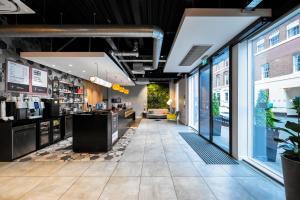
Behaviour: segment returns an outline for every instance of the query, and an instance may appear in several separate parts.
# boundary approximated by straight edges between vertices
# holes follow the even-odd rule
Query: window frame
[[[279,43],[280,43],[280,35],[279,31],[276,31],[272,33],[269,37],[269,41],[270,47],[274,46]],[[272,42],[274,38],[279,38],[275,40],[277,42],[274,43]]]
[[[270,77],[270,67],[269,63],[266,63],[261,66],[262,70],[261,68],[262,75],[261,76],[262,80],[265,79],[271,78]],[[267,66],[268,71],[265,70],[266,66]],[[268,76],[266,78],[265,76],[267,72]]]
[[[294,37],[300,34],[299,19],[297,20],[295,20],[287,25],[286,29],[287,35],[287,39],[293,38]],[[299,32],[293,35],[290,35],[290,31],[295,28],[296,28],[297,28],[298,31]]]
[[[264,39],[261,39],[257,41],[256,46],[256,53],[262,52],[265,48],[264,43],[265,43]],[[261,45],[262,49],[259,48]]]
[[[300,72],[300,52],[293,55],[293,72],[295,73]],[[298,61],[296,61],[296,60],[298,56]],[[296,62],[298,65],[299,66],[296,66]]]

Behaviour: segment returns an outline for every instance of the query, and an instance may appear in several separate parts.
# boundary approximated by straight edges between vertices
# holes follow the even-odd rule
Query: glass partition
[[[203,136],[208,139],[210,138],[210,90],[210,66],[207,66],[200,70],[199,77],[199,87],[200,91],[199,96],[199,134]]]
[[[199,92],[198,90],[199,78],[199,74],[198,72],[189,77],[188,82],[189,92],[188,90],[189,98],[189,126],[190,126],[195,129],[198,130],[199,124],[199,111],[198,104],[199,99],[198,96]]]
[[[212,136],[213,142],[219,146],[226,151],[229,152],[230,130],[230,87],[229,58],[229,48],[227,48],[217,55],[218,56],[213,57],[212,64],[213,64],[212,69],[212,92],[211,96],[212,120]]]

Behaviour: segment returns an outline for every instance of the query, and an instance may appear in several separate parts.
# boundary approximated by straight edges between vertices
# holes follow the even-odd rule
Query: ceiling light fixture
[[[264,0],[252,0],[249,2],[248,0],[248,3],[246,7],[245,6],[245,10],[250,11],[255,9],[258,5],[259,4]]]
[[[69,63],[69,67],[72,67],[74,65],[70,64]]]
[[[55,64],[53,64],[52,67],[55,67]]]
[[[96,84],[101,85],[105,87],[111,88],[112,87],[112,83],[109,82],[102,79],[98,77],[98,63],[94,63],[97,65],[97,76],[92,76],[90,77],[90,81]]]
[[[84,70],[81,72],[85,73],[87,71]]]

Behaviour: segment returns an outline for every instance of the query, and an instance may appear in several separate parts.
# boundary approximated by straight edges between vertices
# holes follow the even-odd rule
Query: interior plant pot
[[[287,157],[283,155],[281,160],[282,160],[283,173],[285,189],[286,197],[287,200],[299,200],[300,188],[300,162],[290,159]]]
[[[220,116],[216,116],[218,117],[214,117],[213,122],[213,136],[221,136],[221,131],[222,121],[222,117]]]
[[[273,139],[279,137],[279,133],[278,129],[271,128],[267,128],[266,136],[267,138],[267,144],[266,148],[267,154],[267,160],[272,162],[276,162],[277,150],[278,142]]]

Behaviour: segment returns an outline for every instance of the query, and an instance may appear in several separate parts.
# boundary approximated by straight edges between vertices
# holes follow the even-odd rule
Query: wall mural
[[[148,108],[158,108],[156,109],[163,108],[168,108],[167,102],[169,99],[169,83],[153,83],[147,85],[148,92],[147,96],[147,100]]]

